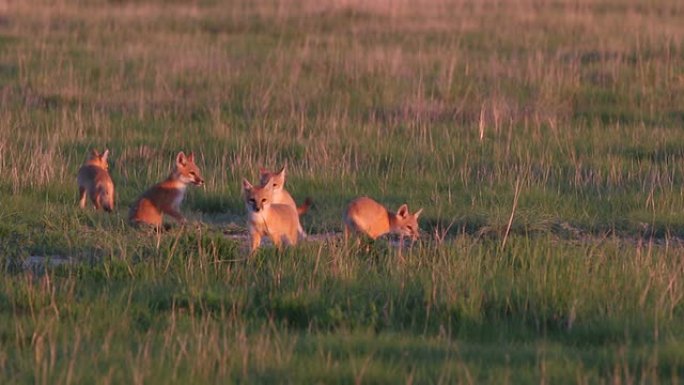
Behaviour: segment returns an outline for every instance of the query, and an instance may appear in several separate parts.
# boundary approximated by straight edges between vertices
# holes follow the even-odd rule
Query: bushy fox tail
[[[312,198],[307,197],[302,205],[301,205],[297,207],[297,212],[300,216],[306,213],[309,209],[313,203],[314,202],[310,199]]]

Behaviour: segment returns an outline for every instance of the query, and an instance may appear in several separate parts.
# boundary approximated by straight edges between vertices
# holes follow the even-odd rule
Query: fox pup
[[[260,183],[262,188],[267,184],[271,184],[273,188],[273,198],[272,202],[278,204],[283,204],[288,205],[294,208],[300,216],[306,213],[309,209],[312,203],[311,199],[307,197],[301,206],[297,206],[296,203],[290,193],[284,189],[286,169],[284,165],[279,172],[272,172],[264,168],[260,168]],[[305,238],[306,234],[300,224],[298,231],[301,236]]]
[[[287,190],[284,189],[286,169],[284,165],[279,172],[272,172],[264,168],[260,168],[260,181],[261,187],[265,186],[269,180],[273,187],[273,203],[286,204],[291,206],[296,209],[298,215],[303,215],[308,211],[312,203],[311,198],[306,198],[304,203],[300,206],[297,206],[294,200]]]
[[[387,233],[394,233],[402,236],[408,236],[414,239],[418,237],[419,233],[419,229],[417,221],[422,211],[422,208],[413,214],[409,213],[408,207],[405,203],[400,207],[396,213],[391,212],[375,201],[367,197],[359,197],[352,201],[348,206],[344,216],[345,233],[345,241],[349,238],[351,232],[354,231],[368,235],[370,238],[375,239]]]
[[[96,149],[93,149],[88,158],[78,171],[77,179],[80,199],[79,204],[80,208],[85,208],[88,196],[91,200],[96,210],[102,208],[109,213],[114,209],[114,185],[109,173],[107,160],[110,151],[107,149],[100,155]]]
[[[277,248],[280,248],[283,241],[290,245],[296,245],[300,228],[299,217],[296,210],[290,205],[274,202],[274,189],[273,184],[268,181],[264,186],[256,187],[252,185],[249,181],[243,178],[243,193],[248,214],[247,219],[251,242],[251,251],[254,252],[260,245],[262,236],[269,236]]]
[[[199,169],[194,160],[194,154],[190,153],[187,157],[182,151],[177,154],[175,164],[172,172],[167,179],[153,186],[142,194],[131,207],[129,214],[129,221],[133,224],[138,224],[142,223],[151,225],[160,230],[162,223],[162,216],[164,213],[169,215],[180,223],[185,223],[185,218],[180,212],[180,205],[184,198],[188,184],[192,184],[198,186],[202,186],[204,182]]]

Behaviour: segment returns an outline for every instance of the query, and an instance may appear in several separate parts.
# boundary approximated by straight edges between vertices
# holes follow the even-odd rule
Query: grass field
[[[0,384],[224,384],[228,383],[585,384],[681,383],[684,379],[684,5],[680,0],[417,0],[103,1],[27,0],[0,4]],[[288,189],[299,202],[309,195],[316,204],[301,220],[313,239],[279,253],[269,246],[247,259],[241,179],[256,181],[259,166],[275,168],[288,163]],[[178,150],[194,151],[207,187],[191,189],[181,209],[191,222],[158,235],[131,228],[126,221],[128,206],[146,187],[166,177]],[[339,240],[344,204],[358,195],[370,195],[393,210],[406,201],[412,211],[423,207],[421,240],[411,248],[399,249],[385,238],[360,247]],[[117,207],[113,215],[77,208],[76,173],[90,148],[111,149],[110,169],[117,188]],[[44,259],[74,262],[46,268],[29,262]]]

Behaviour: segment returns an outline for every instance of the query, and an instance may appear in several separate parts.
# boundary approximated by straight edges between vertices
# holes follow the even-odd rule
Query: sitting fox
[[[161,182],[153,186],[143,193],[130,208],[129,217],[130,224],[146,224],[154,226],[157,230],[161,229],[163,214],[168,214],[180,223],[185,223],[185,218],[180,212],[180,206],[184,198],[188,184],[192,184],[198,186],[202,186],[204,182],[199,169],[194,160],[194,154],[190,153],[187,157],[182,151],[177,154],[175,163],[172,171],[168,178]]]
[[[96,149],[93,149],[88,158],[78,171],[77,180],[80,200],[78,205],[82,208],[85,208],[88,196],[91,200],[96,210],[103,209],[108,212],[114,211],[114,185],[108,170],[108,161],[109,150],[107,149],[100,155]]]
[[[300,216],[306,213],[312,204],[312,200],[307,197],[301,206],[297,206],[295,201],[288,191],[284,189],[285,182],[286,166],[283,166],[279,172],[272,172],[264,168],[260,168],[260,183],[263,188],[266,184],[270,184],[273,188],[272,202],[278,204],[284,204],[293,207]],[[298,231],[301,237],[306,237],[306,234],[300,224]]]
[[[279,172],[272,172],[264,168],[260,168],[260,183],[262,187],[270,180],[273,187],[273,202],[276,203],[290,205],[296,209],[298,215],[303,215],[308,211],[312,203],[311,199],[307,197],[301,206],[297,206],[293,198],[284,187],[285,182],[286,166],[283,166]]]
[[[263,186],[255,187],[247,180],[243,178],[243,193],[247,211],[247,222],[250,235],[252,252],[259,248],[262,236],[269,236],[277,248],[281,248],[283,242],[295,246],[298,240],[298,235],[301,228],[297,211],[291,205],[274,202],[274,189],[273,184],[268,181]]]
[[[413,239],[417,238],[419,234],[418,219],[422,211],[422,208],[413,214],[409,213],[408,207],[405,203],[400,207],[396,213],[390,212],[380,204],[368,197],[359,197],[352,201],[348,206],[343,219],[345,228],[344,231],[345,240],[348,240],[351,232],[355,232],[365,234],[373,239],[388,233],[394,233],[402,236],[407,236]]]

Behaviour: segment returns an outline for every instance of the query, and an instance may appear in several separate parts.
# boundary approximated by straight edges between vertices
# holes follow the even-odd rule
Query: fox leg
[[[279,236],[275,236],[271,235],[271,237],[272,241],[277,249],[280,250],[282,249],[282,241],[283,235]]]
[[[344,237],[345,243],[348,242],[350,236],[352,231],[349,225],[345,222],[344,227]]]
[[[91,196],[91,200],[96,210],[100,210],[101,206],[101,201],[100,203],[101,198],[100,194],[96,192],[97,193],[92,194]]]
[[[85,188],[80,186],[79,187],[79,194],[80,198],[79,203],[79,207],[83,209],[84,208],[85,208],[87,200],[87,193]]]
[[[297,233],[293,233],[287,237],[289,245],[294,246],[298,243],[299,239],[298,240],[298,235]]]
[[[254,252],[257,250],[260,245],[261,241],[261,234],[255,231],[250,233],[251,243],[251,251]]]
[[[349,244],[348,243],[353,234],[355,237],[355,244],[357,247],[361,245],[361,237],[359,233],[356,229],[355,225],[351,225],[351,224],[345,221],[344,232],[344,236],[345,244]]]
[[[182,224],[184,224],[186,223],[186,219],[185,218],[180,212],[175,209],[170,209],[172,210],[168,210],[166,213],[172,217],[178,222]]]
[[[301,225],[299,223],[297,232],[299,236],[303,239],[307,237],[307,235],[303,229]]]

